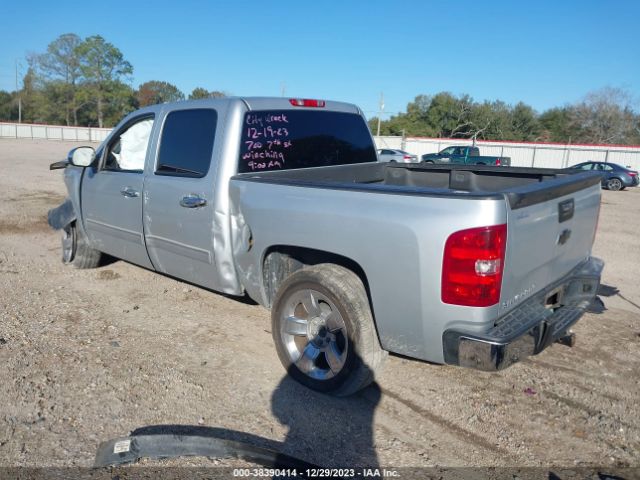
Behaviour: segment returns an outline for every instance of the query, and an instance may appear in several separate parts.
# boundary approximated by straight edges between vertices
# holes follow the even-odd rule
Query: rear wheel
[[[359,277],[351,271],[338,265],[322,264],[300,269],[285,280],[277,294],[272,309],[272,333],[279,357],[283,365],[294,379],[311,389],[339,396],[347,396],[365,387],[374,380],[375,371],[380,368],[386,355],[379,343],[365,289]]]
[[[94,249],[89,246],[86,236],[79,230],[74,222],[62,228],[62,261],[66,264],[71,264],[75,267],[81,269],[85,269],[98,267],[100,263],[102,255],[100,251]]]
[[[613,177],[615,178],[610,178],[607,182],[607,189],[614,191],[622,190],[623,186],[622,181],[618,178]]]

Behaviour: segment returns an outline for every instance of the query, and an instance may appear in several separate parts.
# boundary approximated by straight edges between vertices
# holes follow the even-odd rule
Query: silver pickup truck
[[[595,297],[604,262],[590,256],[600,207],[600,175],[591,172],[503,167],[380,163],[363,114],[355,105],[319,100],[274,98],[229,98],[163,104],[142,109],[127,116],[98,148],[80,147],[71,151],[67,160],[51,165],[63,169],[70,198],[49,213],[49,225],[62,231],[62,260],[79,268],[97,267],[104,253],[221,293],[248,297],[271,309],[273,338],[279,357],[290,375],[312,389],[347,396],[372,382],[388,351],[427,361],[487,370],[499,370],[538,352],[565,335]]]

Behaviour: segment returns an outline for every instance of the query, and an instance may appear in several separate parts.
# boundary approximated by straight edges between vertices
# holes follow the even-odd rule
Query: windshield
[[[239,173],[314,167],[373,162],[377,162],[376,152],[367,125],[360,115],[340,112],[304,110],[247,111],[244,120],[238,169]]]

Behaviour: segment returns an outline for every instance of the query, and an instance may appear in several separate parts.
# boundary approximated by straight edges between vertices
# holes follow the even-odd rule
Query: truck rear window
[[[377,158],[373,142],[368,128],[361,116],[355,114],[329,111],[295,110],[274,110],[272,111],[252,111],[245,114],[238,169],[239,173],[303,168],[372,162],[376,162]]]

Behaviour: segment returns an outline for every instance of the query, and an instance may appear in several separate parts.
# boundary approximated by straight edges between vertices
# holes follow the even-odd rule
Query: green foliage
[[[456,96],[448,92],[440,92],[433,96],[419,95],[407,105],[406,111],[381,122],[380,134],[449,138],[522,141],[536,141],[598,143],[637,143],[640,139],[640,116],[632,110],[630,97],[624,90],[606,88],[587,95],[583,101],[571,106],[550,109],[540,115],[530,106],[522,102],[512,106],[498,100],[492,101],[476,102],[468,95]],[[378,118],[374,117],[368,123],[373,134],[377,131]]]
[[[569,107],[556,107],[548,110],[541,114],[539,118],[539,122],[541,129],[541,136],[542,140],[552,142],[567,142],[571,139],[575,141],[578,136],[578,129],[572,124],[572,109]]]
[[[49,44],[45,53],[30,56],[28,60],[30,67],[23,81],[23,88],[19,93],[24,109],[23,120],[27,121],[73,125],[113,125],[122,115],[137,107],[131,88],[124,84],[123,80],[132,73],[132,67],[119,50],[100,36],[93,36],[83,40],[72,32],[62,35]]]
[[[68,125],[78,125],[77,113],[79,108],[77,100],[79,89],[78,82],[81,77],[79,47],[82,43],[81,38],[75,34],[69,33],[62,35],[48,45],[47,52],[40,55],[32,55],[29,59],[29,64],[41,86],[45,100],[40,106],[45,110],[36,114],[46,118],[49,123],[64,123]]]
[[[137,100],[140,107],[157,104],[182,100],[185,98],[184,94],[174,85],[170,83],[162,81],[149,81],[141,84],[136,94]]]
[[[17,118],[17,106],[15,102],[14,95],[6,91],[0,90],[0,121],[10,121],[13,119]]]
[[[537,114],[533,108],[520,101],[511,111],[512,135],[516,137],[520,140],[529,141],[535,141],[539,139],[541,129]]]
[[[133,68],[130,63],[123,58],[123,54],[114,46],[98,35],[89,37],[82,42],[75,50],[79,58],[79,68],[84,80],[84,86],[92,95],[95,100],[97,121],[99,127],[103,127],[105,118],[108,113],[105,104],[116,104],[116,111],[121,104],[127,103],[128,91],[120,87],[124,78],[133,73]]]
[[[640,144],[640,115],[634,110],[631,95],[623,89],[606,87],[588,94],[580,102],[562,107],[552,108],[540,114],[527,104],[520,102],[513,106],[498,100],[477,102],[468,95],[455,95],[446,91],[433,95],[418,95],[407,106],[406,111],[380,122],[380,135],[396,135],[494,140]],[[22,121],[29,122],[75,125],[112,126],[128,113],[139,107],[158,103],[182,100],[186,97],[176,86],[164,81],[146,81],[135,92],[128,84],[133,68],[119,49],[98,35],[83,39],[72,33],[66,33],[51,42],[44,53],[28,56],[29,69],[23,79],[23,87],[17,92],[0,92],[0,120],[15,121],[18,117],[18,98],[22,99]],[[215,98],[226,97],[225,93],[197,87],[189,95],[189,99]],[[369,119],[369,128],[375,134],[378,129],[378,117]]]
[[[219,91],[209,91],[204,88],[200,87],[196,87],[189,96],[190,100],[210,98],[222,98],[228,96],[224,93]]]

